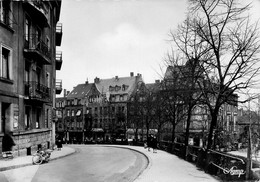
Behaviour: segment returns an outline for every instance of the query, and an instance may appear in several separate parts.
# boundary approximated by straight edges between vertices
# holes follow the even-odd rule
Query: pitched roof
[[[66,97],[56,97],[55,100],[55,102],[58,102],[66,100]]]
[[[86,96],[89,92],[94,84],[92,83],[85,83],[83,84],[79,84],[75,87],[74,88],[67,96],[67,98],[82,98]]]
[[[149,83],[145,84],[146,88],[150,91],[153,92],[157,92],[161,89],[161,85],[159,81],[158,83]]]
[[[135,87],[137,82],[142,81],[142,77],[139,75],[135,76],[125,77],[116,77],[108,79],[99,79],[98,82],[95,83],[97,88],[98,89],[100,93],[105,94],[109,93],[110,94],[131,94]]]

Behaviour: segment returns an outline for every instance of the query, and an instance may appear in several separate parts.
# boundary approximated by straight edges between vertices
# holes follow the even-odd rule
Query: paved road
[[[32,166],[6,171],[5,170],[4,174],[8,179],[9,182],[19,181],[26,182],[44,182],[48,181],[53,182],[69,182],[73,181],[78,182],[83,181],[100,182],[104,181],[115,182],[119,182],[132,181],[145,169],[147,165],[147,161],[146,157],[139,153],[128,149],[124,149],[115,147],[110,147],[91,145],[93,146],[83,145],[72,146],[77,150],[76,154],[60,159],[51,161],[47,164],[42,165],[38,166]]]

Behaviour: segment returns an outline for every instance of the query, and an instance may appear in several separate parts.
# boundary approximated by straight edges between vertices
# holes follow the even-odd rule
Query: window
[[[46,72],[46,75],[47,87],[50,88],[50,73],[48,72]]]
[[[76,114],[76,116],[80,116],[81,114],[81,110],[79,109]]]
[[[70,110],[67,110],[67,116],[70,116]]]
[[[36,81],[39,85],[40,84],[41,76],[41,70],[38,66],[36,69],[35,75],[36,73]]]
[[[41,32],[40,28],[37,27],[36,30],[36,39],[38,42],[37,43],[41,41]]]
[[[71,111],[71,116],[74,116],[74,110]]]
[[[58,118],[62,118],[62,111],[58,110],[56,110],[56,115]]]
[[[30,63],[27,61],[25,61],[25,82],[29,82],[30,80]]]
[[[50,41],[48,37],[46,39],[46,44],[48,47],[49,50],[50,48]]]
[[[36,110],[36,127],[37,129],[40,128],[40,122],[41,114],[41,110],[42,109],[38,108]]]
[[[30,127],[31,113],[31,108],[29,106],[25,106],[25,124],[24,122],[25,126],[25,128],[27,131]]]
[[[10,81],[11,77],[11,65],[12,67],[11,62],[11,50],[8,49],[4,47],[1,48],[1,52],[2,56],[1,54],[0,69],[0,77],[2,78],[9,79]]]
[[[27,17],[25,20],[25,39],[28,43],[29,41],[30,30],[31,24],[30,22]]]
[[[10,104],[8,103],[1,103],[0,101],[0,120],[1,118],[0,123],[0,132],[5,133],[5,128],[7,123],[9,123],[10,113]]]
[[[10,26],[11,22],[11,5],[10,1],[6,0],[2,0],[1,2],[0,0],[0,14],[1,22],[9,26]]]
[[[48,128],[49,126],[49,112],[50,114],[49,109],[46,109],[45,118],[45,128]]]
[[[121,90],[121,86],[116,85],[115,87],[115,91],[117,91]]]

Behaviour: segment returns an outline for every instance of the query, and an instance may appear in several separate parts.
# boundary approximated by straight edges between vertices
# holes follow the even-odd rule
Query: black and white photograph
[[[0,164],[0,182],[229,182],[260,182],[260,0],[28,0],[0,0]]]

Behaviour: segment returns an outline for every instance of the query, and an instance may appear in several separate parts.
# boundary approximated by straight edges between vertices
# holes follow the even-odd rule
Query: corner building
[[[20,1],[2,0],[0,3],[0,51],[1,55],[0,62],[0,114],[1,118],[0,129],[0,152],[2,152],[2,139],[5,133],[12,131],[12,136],[16,144],[13,149],[15,156],[32,155],[40,146],[50,148],[53,146],[55,135],[52,129],[54,124],[55,118],[53,114],[55,98],[55,94],[58,93],[60,88],[56,88],[56,70],[60,70],[62,61],[61,54],[56,54],[56,46],[60,46],[61,42],[62,30],[60,24],[56,30],[57,23],[59,20],[61,4],[61,0],[46,1],[42,0],[33,1],[29,0]]]
[[[88,83],[88,81],[82,84],[78,84],[71,92],[64,91],[65,95],[61,98],[57,98],[56,103],[57,110],[56,110],[58,121],[56,127],[56,134],[63,137],[68,143],[82,143],[87,141],[85,140],[92,140],[98,142],[107,142],[113,139],[120,138],[125,138],[128,122],[127,110],[131,95],[135,92],[138,84],[143,82],[142,75],[138,73],[135,77],[132,71],[128,77],[120,77],[116,76],[112,78],[105,79],[101,79],[97,77],[94,79],[94,83]]]

